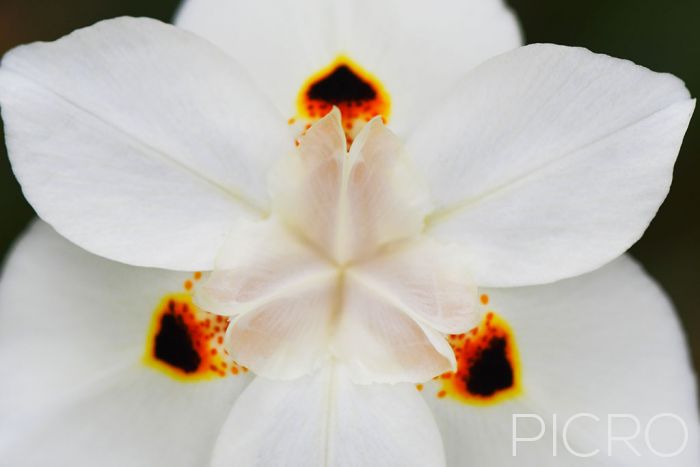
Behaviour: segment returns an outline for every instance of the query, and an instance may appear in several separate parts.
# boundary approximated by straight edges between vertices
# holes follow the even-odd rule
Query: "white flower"
[[[467,405],[443,417],[436,407],[443,436],[413,386],[358,385],[354,383],[423,381],[448,370],[437,394],[469,404],[486,404],[509,416],[515,404],[569,413],[573,408],[677,411],[688,417],[694,434],[697,427],[685,354],[665,299],[624,258],[581,280],[534,288],[489,291],[478,306],[468,272],[479,286],[504,287],[543,284],[588,272],[618,257],[639,237],[668,191],[673,163],[695,104],[679,79],[580,49],[537,44],[505,53],[468,72],[480,60],[517,45],[519,35],[512,18],[498,2],[433,5],[383,3],[384,15],[368,14],[376,4],[199,2],[185,5],[179,24],[212,39],[225,53],[197,36],[151,20],[126,18],[99,23],[56,42],[26,46],[7,55],[0,70],[0,94],[12,166],[37,213],[72,242],[104,257],[134,265],[189,271],[215,269],[208,281],[196,287],[203,308],[235,317],[228,329],[228,347],[239,364],[272,378],[301,378],[284,383],[257,378],[239,398],[218,437],[211,464],[318,465],[441,465],[443,438],[451,465],[465,459],[464,448],[481,463],[507,464],[509,442],[488,453],[501,434],[480,442],[451,439],[454,430],[466,430],[480,415]],[[41,225],[20,248],[3,284],[2,309],[26,308],[33,325],[50,303],[64,331],[55,347],[72,357],[46,379],[61,390],[48,396],[35,371],[26,375],[36,392],[9,385],[7,427],[26,424],[7,441],[7,458],[42,465],[42,453],[25,449],[66,410],[65,432],[89,442],[90,449],[78,452],[59,435],[47,451],[53,460],[93,463],[97,451],[119,452],[113,463],[201,465],[224,414],[216,410],[242,390],[245,377],[175,390],[201,431],[196,439],[174,417],[165,434],[154,436],[152,424],[169,418],[149,390],[118,398],[133,384],[173,384],[137,362],[152,318],[142,313],[145,303],[168,294],[158,277],[177,274],[118,265],[75,251]],[[631,396],[624,392],[641,384],[641,371],[612,381],[603,405],[596,385],[573,399],[556,397],[551,390],[576,389],[564,345],[541,343],[527,328],[550,329],[580,345],[579,333],[593,333],[609,315],[588,312],[592,302],[622,318],[646,308],[654,327],[638,324],[634,342],[650,343],[663,328],[674,340],[651,345],[672,375]],[[193,307],[188,293],[165,301],[153,318],[156,331],[147,338],[147,362],[186,380],[242,370],[221,358],[222,325],[212,325],[213,316]],[[136,321],[104,320],[104,337],[97,326],[83,326],[84,312],[118,303],[135,308]],[[478,346],[477,364],[492,348],[504,369],[497,379],[479,377],[473,361],[463,359]],[[608,335],[596,347],[621,356],[604,367],[618,372],[639,357]],[[94,422],[132,416],[139,430],[84,432],[86,411]],[[22,260],[42,250],[46,258],[62,257],[61,266],[77,265],[67,277],[49,267],[21,269]],[[500,309],[468,336],[443,336],[468,331],[489,302]],[[134,274],[133,285],[104,290],[104,283]],[[586,381],[601,376],[600,355],[582,374]],[[75,296],[55,303],[55,285],[75,290]],[[23,343],[9,338],[5,355],[20,356]],[[340,107],[319,121],[300,138],[298,133],[333,105]],[[183,448],[170,451],[150,443],[170,438]],[[566,331],[566,319],[582,319],[579,329]],[[17,335],[22,323],[13,312],[10,321]],[[81,410],[62,409],[67,401],[75,400]],[[695,453],[689,451],[684,462],[694,466]],[[552,313],[570,300],[568,312]],[[603,304],[596,288],[607,292]]]
[[[586,276],[542,286],[488,290],[491,308],[510,324],[519,354],[522,393],[489,403],[437,396],[445,380],[430,381],[418,392],[413,385],[348,385],[347,378],[330,387],[327,370],[295,381],[274,382],[242,372],[225,377],[201,372],[171,377],[141,362],[151,343],[147,331],[163,297],[185,298],[179,291],[192,274],[129,266],[101,259],[67,242],[43,223],[36,223],[20,241],[9,258],[0,285],[0,365],[5,376],[0,387],[0,460],[12,467],[63,467],[102,466],[187,467],[213,465],[252,465],[257,457],[272,465],[324,465],[313,460],[335,453],[325,465],[440,465],[444,450],[448,465],[569,467],[594,464],[603,458],[611,464],[656,467],[664,463],[644,446],[643,433],[632,441],[643,456],[638,458],[623,444],[614,444],[614,456],[607,458],[606,417],[609,412],[636,414],[644,425],[655,414],[669,412],[681,415],[689,427],[689,443],[682,456],[668,459],[668,466],[691,467],[698,465],[698,424],[694,380],[679,323],[665,294],[626,256]],[[511,457],[512,413],[535,413],[547,421],[547,433],[540,442],[520,444],[518,457]],[[581,451],[602,450],[603,454],[587,460],[576,458],[565,449],[561,436],[564,421],[577,412],[594,413],[603,421],[582,420],[571,425],[570,444]],[[653,446],[670,453],[681,444],[677,424],[666,433],[662,422],[653,431]],[[559,414],[559,456],[551,455],[551,415]],[[534,436],[539,425],[525,421],[520,424],[521,436]],[[621,422],[614,433],[632,433],[630,426]],[[324,405],[333,394],[336,406]]]

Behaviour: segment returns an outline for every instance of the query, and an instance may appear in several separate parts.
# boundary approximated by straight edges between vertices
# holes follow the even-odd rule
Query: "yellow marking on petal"
[[[513,331],[503,318],[490,311],[486,315],[481,324],[465,334],[452,335],[448,338],[457,358],[457,371],[446,373],[436,378],[442,387],[436,396],[440,398],[447,397],[469,405],[490,406],[522,394],[521,366]]]
[[[201,273],[195,273],[192,279],[184,282],[185,292],[178,292],[165,295],[160,301],[154,312],[146,338],[145,352],[142,360],[145,365],[162,372],[174,379],[184,382],[193,382],[213,379],[241,373],[242,368],[226,357],[227,353],[223,346],[228,320],[224,317],[211,314],[197,308],[193,303],[191,291],[194,282],[201,278]]]
[[[298,118],[313,122],[323,117],[335,106],[341,111],[343,128],[350,143],[365,123],[369,121],[376,116],[381,116],[385,124],[388,122],[391,107],[389,95],[376,77],[342,54],[331,63],[308,78],[302,86],[297,99]],[[290,124],[294,123],[296,119],[292,117]]]

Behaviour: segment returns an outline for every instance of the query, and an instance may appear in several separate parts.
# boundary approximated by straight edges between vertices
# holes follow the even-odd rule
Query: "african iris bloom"
[[[32,227],[10,257],[0,291],[0,360],[14,376],[2,389],[0,453],[14,465],[417,465],[595,465],[600,459],[552,453],[549,445],[532,445],[511,456],[511,414],[529,412],[548,415],[632,413],[645,420],[659,413],[681,414],[688,428],[688,447],[667,465],[698,465],[698,438],[693,379],[682,337],[669,302],[632,260],[620,256],[642,234],[669,189],[673,165],[695,104],[678,78],[584,50],[543,44],[518,48],[520,37],[512,15],[497,1],[440,2],[440,6],[405,2],[230,2],[194,0],[183,6],[177,24],[190,32],[147,19],[124,18],[103,22],[52,43],[23,46],[5,56],[0,74],[0,98],[12,165],[27,197],[43,220]],[[606,425],[579,424],[568,435],[580,452],[605,445]],[[615,465],[661,465],[659,456],[620,449],[611,456]],[[667,430],[655,440],[659,450],[673,450],[675,436]]]

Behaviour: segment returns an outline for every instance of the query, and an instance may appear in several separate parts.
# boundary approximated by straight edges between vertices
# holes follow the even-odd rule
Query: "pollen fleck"
[[[329,65],[310,77],[303,85],[298,97],[297,104],[299,118],[314,121],[321,118],[331,111],[333,106],[337,106],[341,112],[343,128],[350,143],[365,123],[377,116],[381,116],[385,124],[388,120],[390,112],[390,101],[389,96],[378,79],[345,56],[340,56]]]
[[[457,360],[457,372],[448,372],[436,378],[446,396],[464,403],[475,405],[491,405],[521,394],[520,367],[519,358],[513,333],[507,322],[501,317],[490,310],[480,325],[473,329],[469,333],[448,336]]]
[[[187,382],[202,381],[238,373],[240,368],[236,363],[222,357],[224,337],[227,325],[218,326],[213,333],[210,328],[213,321],[221,322],[224,318],[207,313],[197,308],[192,301],[192,280],[184,283],[185,291],[168,294],[163,297],[155,309],[147,336],[143,361],[147,366],[156,369],[177,380]],[[195,273],[194,280],[198,280],[202,273]],[[230,367],[230,374],[226,369]]]
[[[487,305],[489,302],[489,297],[487,294],[483,294],[480,296],[480,300],[483,305]]]

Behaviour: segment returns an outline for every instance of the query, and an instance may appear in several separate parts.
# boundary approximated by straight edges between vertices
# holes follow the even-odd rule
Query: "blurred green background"
[[[695,96],[700,95],[700,0],[509,0],[511,5],[519,15],[527,42],[548,42],[586,47],[594,51],[628,59],[657,71],[670,72],[682,78]],[[631,251],[665,288],[677,306],[692,346],[696,370],[700,368],[700,244],[700,110],[693,119],[677,164],[671,193],[642,240]],[[171,20],[179,0],[0,0],[0,54],[19,44],[39,40],[53,40],[77,28],[89,25],[101,19],[124,15],[153,17],[166,21]],[[4,213],[0,231],[0,255],[4,256],[8,248],[34,214],[25,201],[9,167],[2,142],[0,169],[0,205]]]

